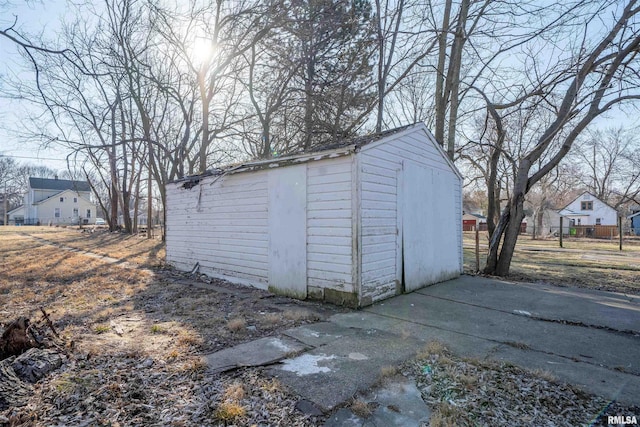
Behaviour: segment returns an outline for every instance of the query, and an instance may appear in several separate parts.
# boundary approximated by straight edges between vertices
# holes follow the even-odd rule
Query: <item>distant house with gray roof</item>
[[[91,188],[88,182],[70,180],[30,177],[28,190],[23,197],[24,204],[10,212],[10,223],[19,225],[76,224],[94,224],[96,216],[96,206],[91,200]]]

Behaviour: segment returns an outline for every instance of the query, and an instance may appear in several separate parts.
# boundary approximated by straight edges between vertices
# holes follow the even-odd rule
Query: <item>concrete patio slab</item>
[[[417,293],[430,296],[440,300],[473,304],[506,312],[519,313],[530,313],[531,316],[549,320],[564,321],[608,328],[621,331],[630,331],[640,334],[640,297],[631,295],[602,291],[529,283],[516,283],[474,276],[462,276],[455,280],[420,289]]]
[[[255,366],[262,366],[274,363],[292,354],[308,349],[308,347],[298,341],[285,337],[281,338],[267,337],[232,347],[207,355],[206,356],[208,367],[215,372],[222,372],[240,367]]]
[[[317,405],[325,411],[329,411],[350,398],[360,391],[369,389],[380,378],[382,366],[396,366],[415,355],[416,350],[421,347],[422,343],[414,339],[372,328],[349,330],[350,334],[343,339],[334,340],[296,357],[282,360],[280,364],[273,366],[269,372],[301,396]],[[304,327],[313,329],[314,325],[308,325]]]

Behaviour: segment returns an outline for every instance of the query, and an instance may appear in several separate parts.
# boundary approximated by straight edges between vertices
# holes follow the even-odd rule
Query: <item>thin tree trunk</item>
[[[446,52],[451,10],[452,0],[446,0],[441,31],[438,38],[438,60],[436,72],[435,107],[435,137],[438,143],[444,144],[444,128],[446,112],[446,107],[448,100],[445,91],[445,74]]]
[[[449,118],[447,136],[447,153],[450,159],[454,159],[457,118],[459,103],[459,96],[460,76],[462,57],[462,51],[466,40],[465,31],[468,14],[470,0],[462,0],[460,8],[454,41],[452,46],[447,76],[447,84],[450,101]]]
[[[116,115],[116,109],[120,101],[116,99],[111,109],[111,120],[112,142],[111,149],[109,152],[109,162],[111,183],[110,200],[110,209],[109,228],[112,232],[117,229],[118,221],[118,207],[119,195],[117,186],[118,182],[116,160],[116,144],[117,140],[116,121],[115,117]]]

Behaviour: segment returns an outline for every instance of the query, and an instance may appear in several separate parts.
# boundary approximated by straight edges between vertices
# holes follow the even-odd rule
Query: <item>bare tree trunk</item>
[[[485,271],[485,273],[494,274],[500,276],[507,276],[509,273],[510,267],[520,230],[520,226],[525,215],[524,212],[524,192],[522,192],[516,199],[510,210],[510,217],[505,232],[499,257],[495,266],[495,270],[491,272]]]
[[[449,65],[447,75],[447,83],[450,102],[449,118],[447,136],[447,153],[450,159],[454,160],[455,143],[458,109],[460,101],[459,92],[462,57],[462,52],[466,39],[465,31],[468,15],[470,0],[462,0],[453,44],[451,50]]]
[[[435,107],[435,137],[439,144],[444,144],[444,133],[446,110],[448,102],[447,94],[445,92],[445,70],[447,43],[448,33],[449,29],[452,0],[446,0],[441,31],[438,38],[438,60],[436,72]]]
[[[315,76],[315,65],[313,56],[310,53],[306,63],[307,73],[305,84],[305,107],[304,124],[305,130],[304,149],[308,150],[311,146],[313,139],[313,112],[314,105],[313,80]]]
[[[119,195],[117,186],[118,182],[116,160],[116,147],[117,143],[116,120],[115,118],[116,114],[116,110],[119,103],[117,98],[111,109],[111,120],[112,142],[111,149],[109,152],[109,161],[111,185],[110,196],[110,206],[109,229],[112,232],[117,229],[118,221],[118,207]]]

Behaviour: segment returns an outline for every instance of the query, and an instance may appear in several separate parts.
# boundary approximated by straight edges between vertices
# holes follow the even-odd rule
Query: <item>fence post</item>
[[[475,248],[476,268],[476,272],[480,272],[480,267],[479,246],[479,228],[477,225],[475,228]]]
[[[564,217],[560,216],[560,224],[559,241],[559,245],[561,249],[563,246],[563,218]]]
[[[622,218],[621,216],[618,216],[618,223],[619,241],[619,250],[622,251],[623,242]]]

